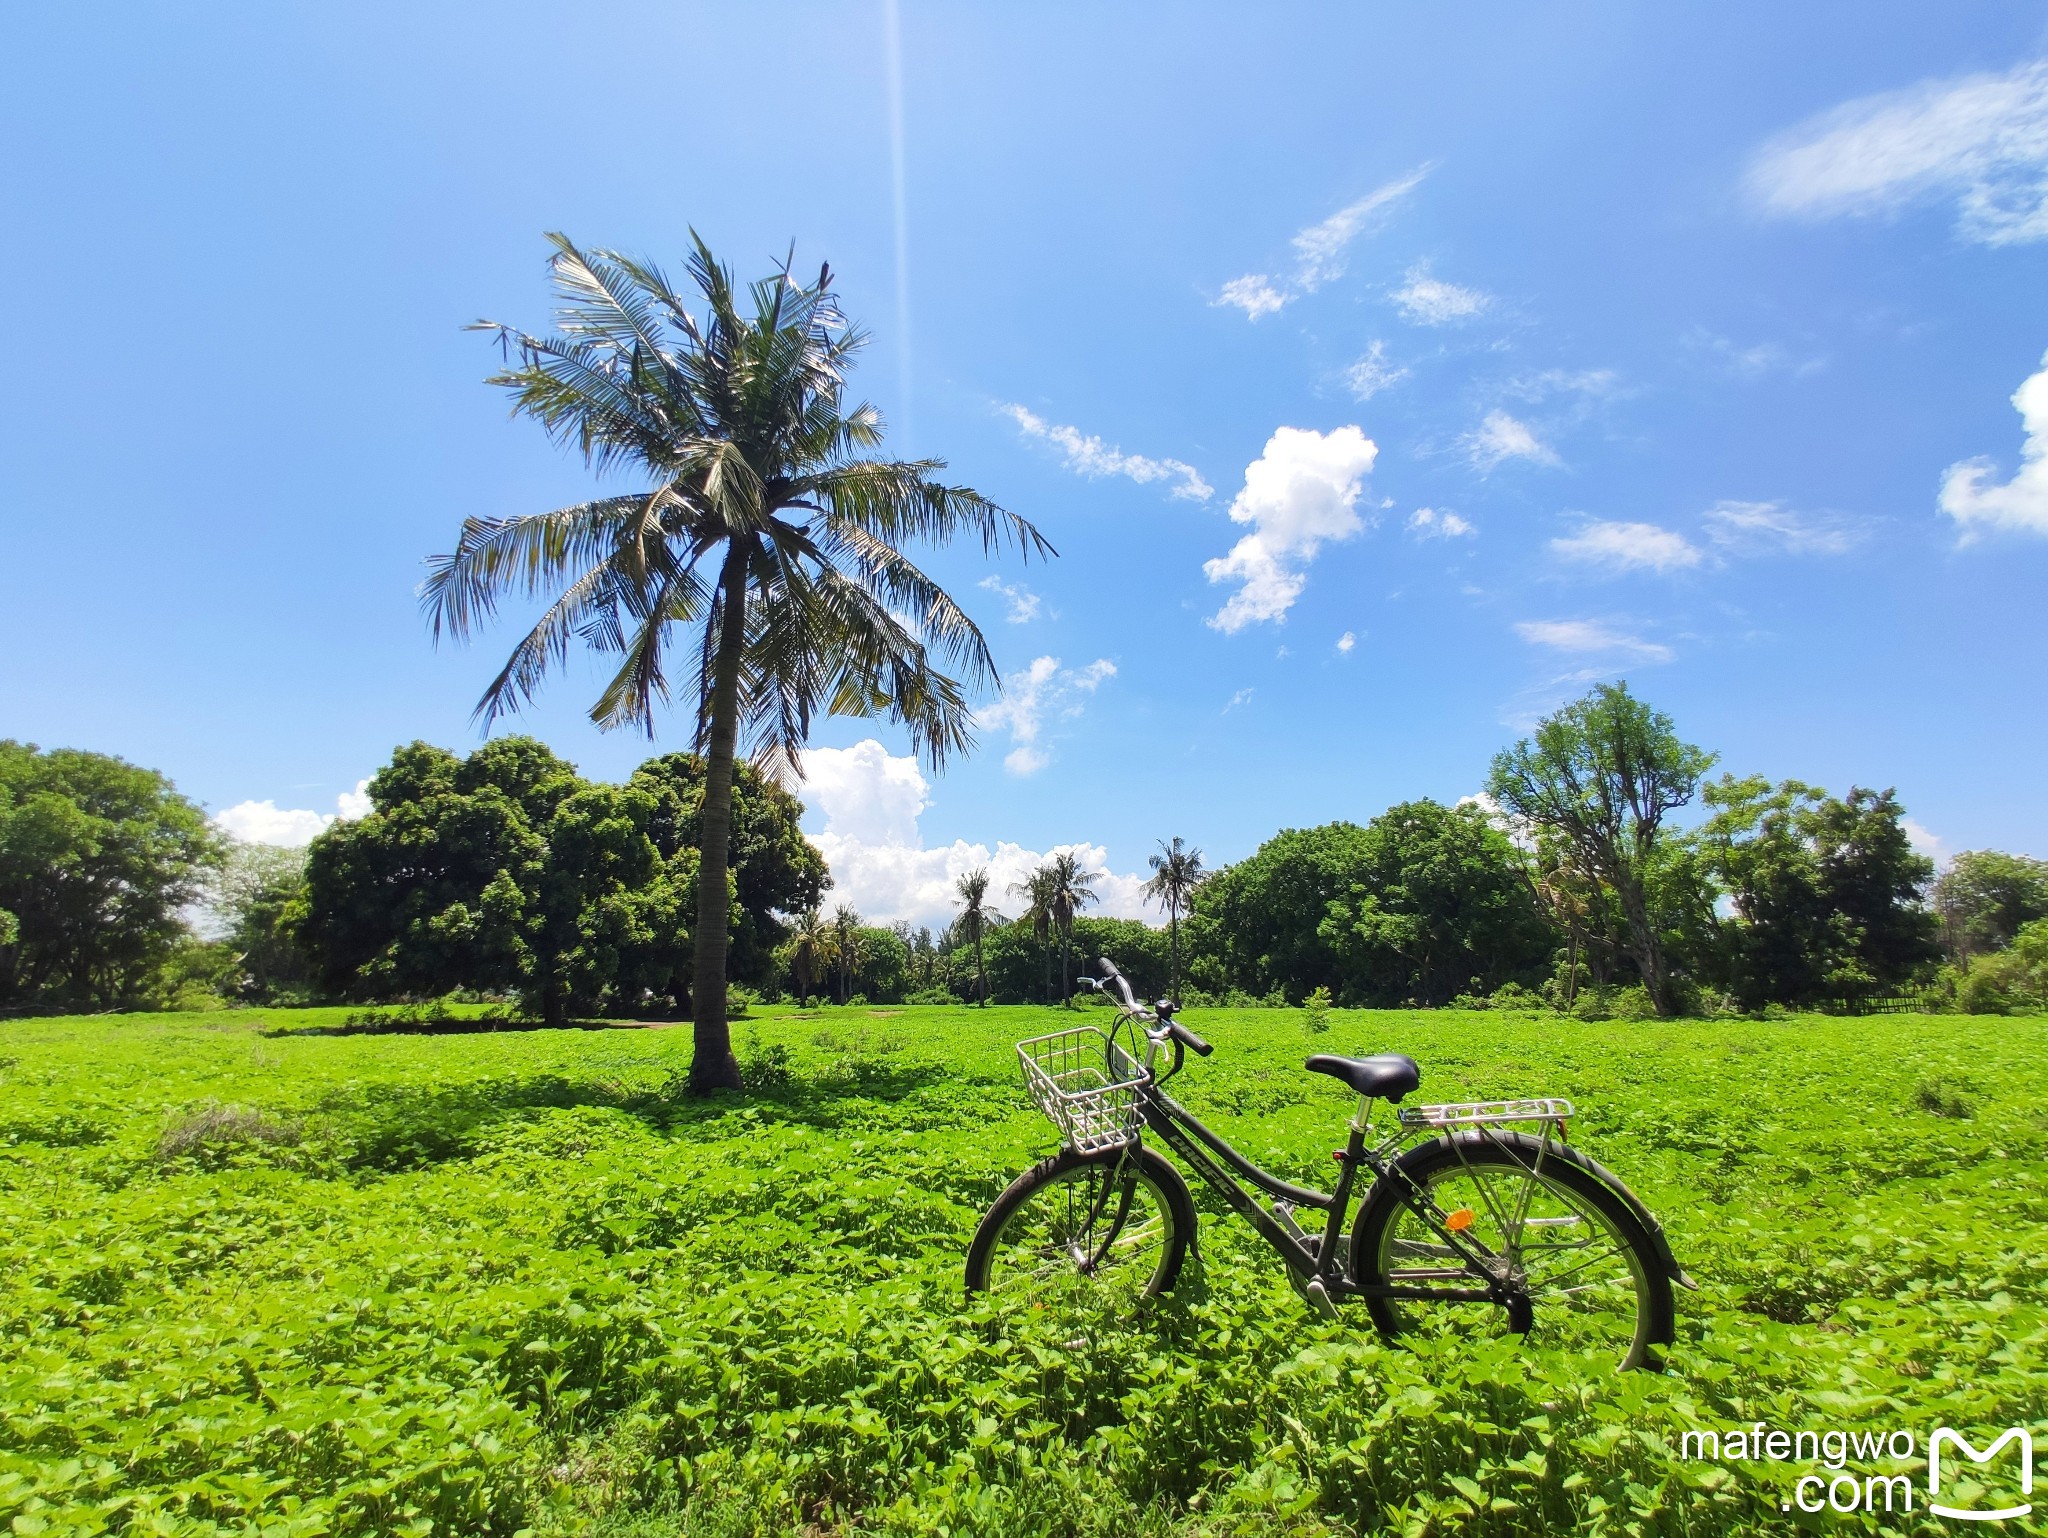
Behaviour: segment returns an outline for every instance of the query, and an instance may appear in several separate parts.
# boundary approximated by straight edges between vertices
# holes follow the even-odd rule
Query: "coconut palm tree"
[[[1002,916],[985,905],[991,873],[984,867],[962,874],[955,882],[955,892],[963,904],[956,922],[960,938],[973,946],[975,960],[977,1004],[985,1008],[987,1001],[987,988],[983,946],[984,933],[989,926],[1003,922]]]
[[[1154,874],[1142,889],[1146,897],[1166,911],[1169,921],[1172,962],[1172,996],[1177,1000],[1180,993],[1180,949],[1178,941],[1178,921],[1181,914],[1189,910],[1192,896],[1208,877],[1200,850],[1187,848],[1179,836],[1160,843],[1160,852],[1148,857],[1148,863]]]
[[[807,1001],[825,974],[836,961],[836,942],[832,928],[823,918],[821,908],[815,905],[796,917],[786,946],[789,968],[797,987],[799,1002]]]
[[[1048,863],[1051,917],[1060,937],[1062,996],[1063,1006],[1070,1007],[1073,981],[1070,956],[1073,921],[1080,909],[1098,900],[1097,894],[1090,889],[1101,873],[1080,868],[1076,855],[1068,851],[1056,853]]]
[[[689,1081],[697,1091],[740,1086],[725,1010],[732,777],[741,741],[763,767],[796,772],[816,714],[885,715],[904,724],[916,751],[934,767],[972,744],[965,685],[997,682],[984,635],[946,592],[903,554],[903,545],[971,536],[990,552],[1013,542],[1025,556],[1054,553],[1035,527],[972,490],[936,481],[944,462],[862,458],[883,436],[878,412],[846,399],[846,373],[865,336],[838,315],[827,269],[806,286],[784,265],[743,294],[699,237],[687,262],[693,292],[678,291],[656,266],[551,236],[558,331],[543,338],[490,322],[509,360],[491,382],[599,474],[636,470],[642,487],[547,513],[465,520],[453,553],[433,559],[422,596],[436,633],[462,638],[485,624],[505,597],[552,600],[485,692],[477,710],[486,723],[528,701],[577,639],[619,662],[589,713],[600,726],[653,728],[656,710],[678,689],[706,763],[691,998],[696,1040]]]
[[[1010,895],[1024,898],[1026,905],[1017,922],[1029,925],[1040,947],[1045,969],[1044,1001],[1049,1002],[1052,990],[1050,937],[1054,931],[1055,875],[1051,864],[1035,868],[1021,881],[1012,883],[1008,890]]]
[[[840,978],[839,1003],[846,1004],[854,991],[854,982],[865,956],[865,945],[860,932],[862,918],[851,904],[841,904],[836,907],[831,920],[834,954]]]

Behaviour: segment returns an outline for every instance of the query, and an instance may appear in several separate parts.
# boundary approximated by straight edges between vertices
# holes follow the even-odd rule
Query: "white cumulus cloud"
[[[1455,538],[1476,535],[1475,525],[1452,510],[1423,507],[1416,510],[1406,521],[1406,527],[1419,538]]]
[[[1226,555],[1206,562],[1203,569],[1210,583],[1236,581],[1240,588],[1207,623],[1230,634],[1254,622],[1281,620],[1305,586],[1307,569],[1324,543],[1349,539],[1366,527],[1357,507],[1364,480],[1376,459],[1377,447],[1356,425],[1323,432],[1281,426],[1269,439],[1260,458],[1247,467],[1244,485],[1228,509],[1232,521],[1253,527]]]
[[[1049,655],[1036,658],[1021,674],[1011,674],[1001,697],[976,714],[981,725],[1007,730],[1012,746],[1003,763],[1011,773],[1025,777],[1045,767],[1051,760],[1050,750],[1039,741],[1046,724],[1080,716],[1087,698],[1118,671],[1110,660],[1100,658],[1080,669],[1065,668],[1057,658]]]
[[[1214,491],[1194,467],[1179,460],[1123,453],[1100,438],[1082,433],[1077,427],[1049,422],[1020,404],[1005,404],[1000,408],[1026,436],[1048,442],[1061,451],[1065,468],[1090,477],[1121,476],[1141,484],[1168,482],[1173,497],[1206,501]]]
[[[1157,919],[1143,904],[1143,875],[1113,870],[1105,846],[1086,843],[1063,844],[1039,853],[1012,842],[988,843],[961,841],[926,849],[918,823],[930,803],[930,788],[912,757],[890,755],[880,742],[869,738],[849,748],[813,748],[805,754],[806,781],[800,792],[809,809],[823,816],[823,830],[807,835],[825,858],[835,880],[828,901],[852,903],[870,923],[947,924],[958,911],[954,883],[960,875],[984,866],[990,871],[992,907],[1007,912],[1008,888],[1055,853],[1072,851],[1083,868],[1099,874],[1094,888],[1103,900],[1087,912],[1115,917]]]
[[[1356,632],[1346,631],[1339,638],[1336,643],[1336,649],[1341,653],[1347,654],[1354,650],[1357,644]]]
[[[1266,274],[1247,274],[1226,282],[1213,304],[1241,309],[1254,321],[1343,275],[1347,250],[1357,238],[1383,225],[1403,198],[1424,180],[1431,168],[1426,164],[1379,187],[1324,220],[1297,232],[1292,241],[1297,266],[1292,276],[1276,279]]]
[[[1531,644],[1562,652],[1644,662],[1662,662],[1671,660],[1674,654],[1670,648],[1601,621],[1586,619],[1522,621],[1514,626],[1518,635]]]
[[[1592,521],[1572,535],[1550,540],[1552,551],[1568,559],[1622,570],[1647,569],[1664,573],[1696,567],[1705,559],[1702,551],[1678,532],[1643,522]]]
[[[1434,278],[1425,262],[1409,269],[1403,286],[1393,292],[1392,298],[1404,317],[1417,324],[1436,326],[1471,318],[1490,306],[1493,298],[1485,293]]]
[[[1975,459],[1951,465],[1944,475],[1939,494],[1939,508],[1962,527],[1962,543],[1970,543],[1986,533],[2012,532],[2048,535],[2048,357],[2044,357],[2042,369],[2025,379],[2010,399],[2020,414],[2025,435],[2019,468],[2005,483],[1994,480],[1995,467],[1988,459]]]
[[[1478,428],[1462,437],[1460,443],[1472,465],[1483,471],[1490,471],[1506,461],[1520,459],[1555,467],[1561,462],[1555,452],[1540,440],[1529,425],[1500,409],[1488,413]]]
[[[1992,245],[2048,239],[2048,61],[2034,61],[2011,70],[1926,83],[1853,100],[1808,120],[1768,143],[1755,156],[1746,176],[1749,191],[1768,212],[1809,217],[1884,213],[1926,196],[1955,197],[1960,230],[1966,237]]]
[[[336,812],[325,813],[309,809],[280,808],[273,799],[242,801],[215,814],[212,821],[226,833],[242,841],[288,847],[302,847],[338,820],[365,817],[371,809],[367,791],[368,779],[358,781],[353,791],[343,792],[336,799]]]

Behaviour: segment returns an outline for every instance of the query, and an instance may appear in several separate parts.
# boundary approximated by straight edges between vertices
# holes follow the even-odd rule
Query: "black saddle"
[[[1359,1058],[1320,1054],[1308,1058],[1304,1067],[1309,1071],[1326,1074],[1340,1080],[1360,1095],[1383,1098],[1396,1103],[1419,1086],[1421,1074],[1418,1064],[1407,1055],[1388,1053]]]

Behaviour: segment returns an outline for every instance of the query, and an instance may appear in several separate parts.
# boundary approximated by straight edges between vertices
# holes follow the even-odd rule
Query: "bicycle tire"
[[[1518,1277],[1524,1297],[1522,1318],[1500,1305],[1366,1298],[1367,1309],[1382,1335],[1393,1339],[1417,1326],[1424,1309],[1488,1315],[1511,1334],[1535,1328],[1560,1340],[1621,1345],[1619,1369],[1658,1368],[1655,1348],[1675,1339],[1675,1313],[1670,1275],[1659,1247],[1623,1195],[1585,1168],[1568,1149],[1521,1133],[1486,1134],[1474,1131],[1443,1136],[1408,1150],[1370,1192],[1353,1229],[1353,1278],[1361,1284],[1473,1286],[1473,1278],[1426,1277],[1455,1258],[1403,1199],[1409,1177],[1439,1201],[1475,1210],[1470,1233]],[[1491,1177],[1543,1187],[1542,1226],[1499,1220],[1500,1207],[1487,1192],[1500,1189]],[[1633,1293],[1633,1317],[1624,1333],[1622,1288]],[[1539,1199],[1532,1190],[1524,1214],[1534,1213]],[[1604,1228],[1609,1249],[1601,1252],[1597,1230]],[[1581,1245],[1576,1228],[1583,1223],[1587,1241]],[[1528,1240],[1533,1225],[1541,1242]]]
[[[1141,1146],[1087,1155],[1064,1149],[1019,1176],[996,1200],[979,1224],[966,1256],[966,1289],[971,1293],[1005,1290],[1014,1282],[1035,1294],[1061,1276],[1084,1277],[1142,1300],[1173,1289],[1195,1231],[1196,1217],[1192,1196],[1178,1170],[1157,1151]],[[1108,1182],[1132,1187],[1128,1204]],[[1158,1225],[1157,1240],[1133,1223]],[[1091,1267],[1077,1258],[1077,1251],[1101,1262]]]

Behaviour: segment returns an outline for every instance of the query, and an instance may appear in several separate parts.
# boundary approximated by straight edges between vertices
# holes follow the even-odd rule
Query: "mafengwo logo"
[[[1995,1509],[1961,1508],[1941,1503],[1943,1476],[1942,1452],[1945,1445],[1950,1446],[1974,1464],[1986,1464],[2009,1444],[2017,1442],[2019,1451],[2019,1489],[2023,1496],[2031,1496],[2033,1484],[2033,1450],[2030,1433],[2027,1428],[2015,1426],[2005,1431],[1981,1452],[1960,1434],[1946,1427],[1937,1428],[1928,1441],[1928,1483],[1930,1512],[1941,1517],[1977,1521],[1996,1521],[2025,1517],[2032,1512],[2031,1502],[2024,1502]],[[1952,1460],[1949,1466],[1953,1471],[1956,1466]]]

